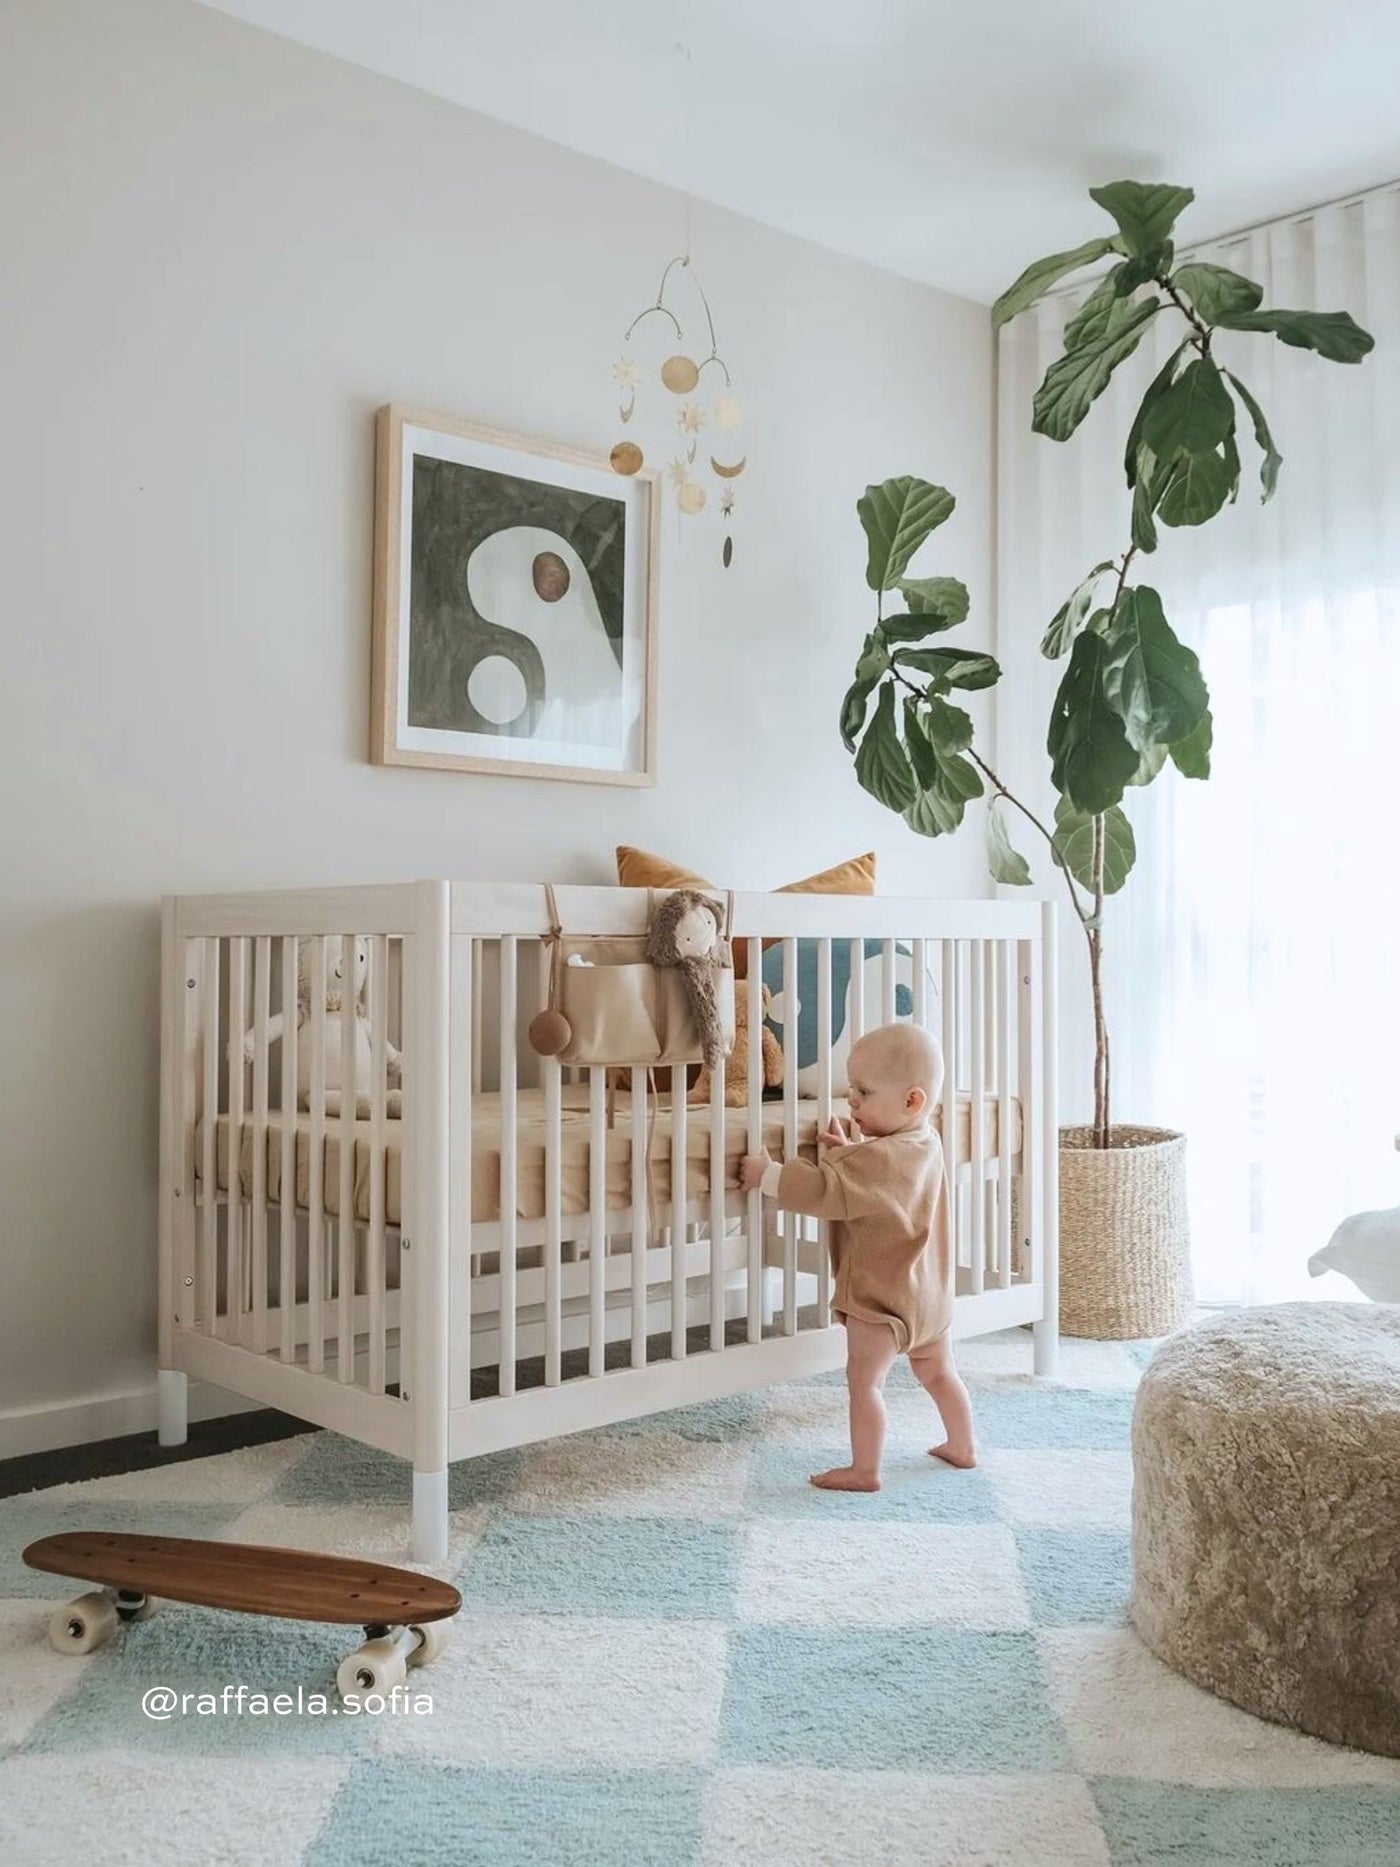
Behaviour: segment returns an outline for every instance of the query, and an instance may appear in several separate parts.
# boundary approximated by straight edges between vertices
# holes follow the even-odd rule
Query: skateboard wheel
[[[403,1684],[406,1674],[406,1662],[399,1643],[391,1637],[371,1639],[343,1661],[337,1671],[337,1685],[342,1697],[351,1694],[388,1694],[396,1686]]]
[[[407,1665],[411,1668],[427,1666],[437,1659],[447,1644],[447,1624],[442,1620],[412,1626],[409,1631],[416,1637],[417,1645],[407,1654]]]
[[[105,1593],[93,1591],[55,1609],[49,1620],[49,1637],[54,1649],[76,1655],[91,1652],[111,1638],[118,1626],[118,1615],[112,1598]]]

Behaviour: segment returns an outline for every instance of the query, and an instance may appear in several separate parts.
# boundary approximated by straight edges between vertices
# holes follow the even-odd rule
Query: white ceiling
[[[977,299],[991,300],[1029,260],[1098,232],[1102,218],[1084,191],[1118,177],[1187,183],[1199,196],[1180,231],[1200,239],[1382,182],[1400,175],[1400,0],[221,0],[217,9],[858,258]],[[682,46],[690,46],[690,113]]]

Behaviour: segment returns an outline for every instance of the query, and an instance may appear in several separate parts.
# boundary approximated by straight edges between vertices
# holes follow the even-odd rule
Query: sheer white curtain
[[[1212,778],[1195,784],[1169,770],[1126,802],[1138,842],[1138,867],[1107,913],[1106,952],[1115,1120],[1156,1122],[1187,1132],[1197,1288],[1203,1300],[1256,1302],[1297,1295],[1355,1295],[1339,1277],[1310,1283],[1305,1262],[1348,1211],[1400,1203],[1400,1196],[1400,706],[1400,189],[1391,188],[1250,232],[1196,253],[1261,282],[1267,306],[1348,311],[1376,337],[1376,350],[1359,366],[1333,365],[1264,335],[1223,335],[1213,346],[1261,402],[1284,462],[1274,500],[1260,508],[1256,451],[1243,413],[1239,441],[1244,467],[1238,504],[1201,529],[1160,530],[1156,556],[1135,559],[1133,576],[1160,589],[1169,621],[1201,657],[1216,720]],[[1031,397],[1086,289],[1056,295],[1003,332],[999,375],[998,758],[1011,789],[1042,806],[1048,797],[1044,744],[1049,702],[1063,668],[1038,656],[1043,627],[1085,570],[1124,549],[1130,528],[1122,449],[1141,392],[1180,338],[1180,317],[1169,313],[1065,445],[1030,433]],[[1092,1045],[1083,939],[1068,909],[1062,919],[1064,1119],[1084,1120],[1091,1109]],[[1037,882],[1062,888],[1038,862]]]

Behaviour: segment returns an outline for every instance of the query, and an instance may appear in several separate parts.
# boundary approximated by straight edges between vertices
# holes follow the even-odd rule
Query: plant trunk
[[[1105,827],[1103,815],[1094,818],[1093,866],[1094,922],[1088,934],[1095,1032],[1094,1103],[1094,1138],[1096,1148],[1105,1149],[1109,1146],[1109,1098],[1110,1076],[1109,1042],[1104,1012],[1101,975],[1102,955],[1102,918],[1104,898],[1103,876],[1105,845]]]

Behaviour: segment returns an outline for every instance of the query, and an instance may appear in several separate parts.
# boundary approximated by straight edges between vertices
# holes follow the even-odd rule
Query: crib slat
[[[562,1327],[561,1316],[562,1206],[561,1178],[562,1164],[562,1071],[557,1059],[549,1058],[543,1064],[545,1096],[545,1377],[547,1385],[556,1386],[561,1380]]]
[[[998,1055],[997,1059],[998,1123],[997,1269],[1000,1288],[1009,1288],[1011,1280],[1011,1209],[1012,1205],[1011,1148],[1012,1008],[1016,1001],[1014,979],[1015,950],[1012,942],[1004,940],[997,943],[998,967]]]
[[[646,1257],[650,1242],[650,1214],[648,1194],[648,1116],[647,1071],[634,1067],[631,1072],[631,1344],[632,1367],[645,1367],[647,1355],[646,1330],[647,1286],[646,1275]]]
[[[499,1069],[501,1122],[499,1214],[500,1234],[499,1395],[510,1396],[516,1389],[517,1300],[518,1098],[516,1044],[517,990],[517,944],[515,936],[503,935],[499,942]]]
[[[588,1071],[589,1087],[589,1375],[596,1378],[604,1372],[606,1256],[606,1068],[593,1064]]]
[[[308,1245],[307,1302],[308,1326],[307,1365],[310,1372],[322,1372],[324,1365],[325,1212],[324,1207],[324,1179],[326,1132],[325,1090],[326,998],[327,959],[325,938],[317,935],[310,940],[310,1006],[306,1038],[310,1045],[309,1068],[309,1150]]]
[[[251,1342],[260,1354],[267,1348],[267,1160],[269,1080],[269,1049],[268,1026],[270,1002],[271,943],[269,936],[258,936],[254,943],[253,1027],[254,1031],[253,1094],[253,1155],[251,1181]]]
[[[355,989],[357,937],[343,934],[338,955],[341,967],[340,1008],[336,1034],[340,1051],[340,1108],[338,1132],[337,1378],[343,1384],[354,1383],[355,1341],[353,1308],[355,1289],[355,1207],[354,1174],[356,1099],[356,1012]]]
[[[295,1358],[294,1314],[296,1307],[296,1169],[298,1003],[297,940],[289,935],[280,937],[281,1028],[279,1115],[280,1166],[278,1303],[279,1307],[279,1358],[286,1363]]]
[[[796,1158],[798,1150],[797,1102],[799,1063],[798,1033],[799,1025],[796,939],[789,937],[782,942],[782,970],[785,1013],[783,1028],[783,1152],[785,1161]],[[785,1211],[782,1215],[783,1239],[783,1332],[791,1336],[797,1332],[797,1245],[798,1215]],[[750,1049],[762,1049],[755,1034]]]
[[[756,1155],[762,1153],[762,1119],[761,1034],[763,1018],[762,993],[762,944],[760,938],[749,938],[746,943],[747,959],[747,976],[744,987],[748,995],[748,1020],[749,1028],[747,1154]],[[755,1190],[747,1196],[747,1340],[751,1343],[760,1341],[762,1336],[764,1216],[762,1191]]]
[[[483,1043],[485,1027],[483,1011],[484,940],[475,937],[472,941],[472,1022],[473,1039],[471,1084],[474,1094],[481,1094],[483,1073]]]
[[[912,974],[913,1020],[922,1026],[927,1023],[927,941],[921,937],[912,940]]]
[[[818,944],[817,1009],[818,1090],[818,1132],[828,1127],[832,1114],[831,1014],[832,941],[823,937]],[[819,1260],[818,1275],[818,1326],[825,1329],[831,1325],[831,1275],[829,1223],[821,1219],[818,1223]]]
[[[886,1024],[894,1022],[896,1017],[896,943],[894,939],[888,938],[883,941],[882,950],[881,993],[881,1021]]]
[[[950,1253],[953,1266],[959,1262],[960,1224],[957,1075],[959,1030],[959,996],[958,942],[946,938],[942,943],[942,1040],[945,1068],[940,1129],[943,1148],[947,1189]]]
[[[712,1074],[709,1103],[709,1285],[710,1307],[709,1340],[712,1351],[724,1347],[724,1267],[726,1150],[725,1145],[725,1066],[723,1062]]]
[[[969,1212],[971,1292],[977,1295],[984,1290],[986,1257],[985,1200],[986,985],[985,974],[985,943],[981,940],[970,942],[970,1074],[971,1086],[970,1137],[971,1170]]]
[[[247,1027],[246,959],[248,942],[245,936],[232,936],[229,942],[229,1017],[231,1037],[228,1072],[230,1163],[226,1220],[225,1311],[222,1332],[226,1339],[237,1340],[242,1336],[244,1232],[245,1212],[242,1177],[246,1073],[244,1058],[244,1038]]]
[[[217,1134],[219,1116],[220,1006],[220,974],[221,940],[207,937],[201,942],[203,957],[201,1024],[203,1047],[201,1208],[198,1254],[196,1317],[202,1332],[213,1337],[217,1332],[217,1227],[218,1223]],[[239,1166],[230,1122],[228,1175],[230,1186]]]
[[[670,1097],[672,1121],[670,1225],[669,1230],[671,1257],[671,1355],[674,1360],[684,1359],[686,1352],[687,1301],[686,1278],[688,1186],[688,1144],[687,1067],[681,1064],[671,1069]]]
[[[385,1304],[386,1288],[386,1181],[389,958],[387,937],[377,934],[369,940],[367,1007],[370,1025],[371,1065],[368,1213],[366,1248],[366,1278],[368,1321],[368,1383],[371,1394],[383,1394],[386,1380]]]
[[[1043,1059],[1041,1021],[1035,999],[1035,970],[1039,962],[1039,951],[1031,941],[1017,942],[1018,988],[1018,1069],[1017,1084],[1023,1122],[1021,1168],[1019,1184],[1020,1224],[1012,1244],[1018,1275],[1013,1281],[1037,1278],[1041,1271],[1039,1260],[1041,1183],[1043,1150],[1041,1135],[1040,1100]]]

